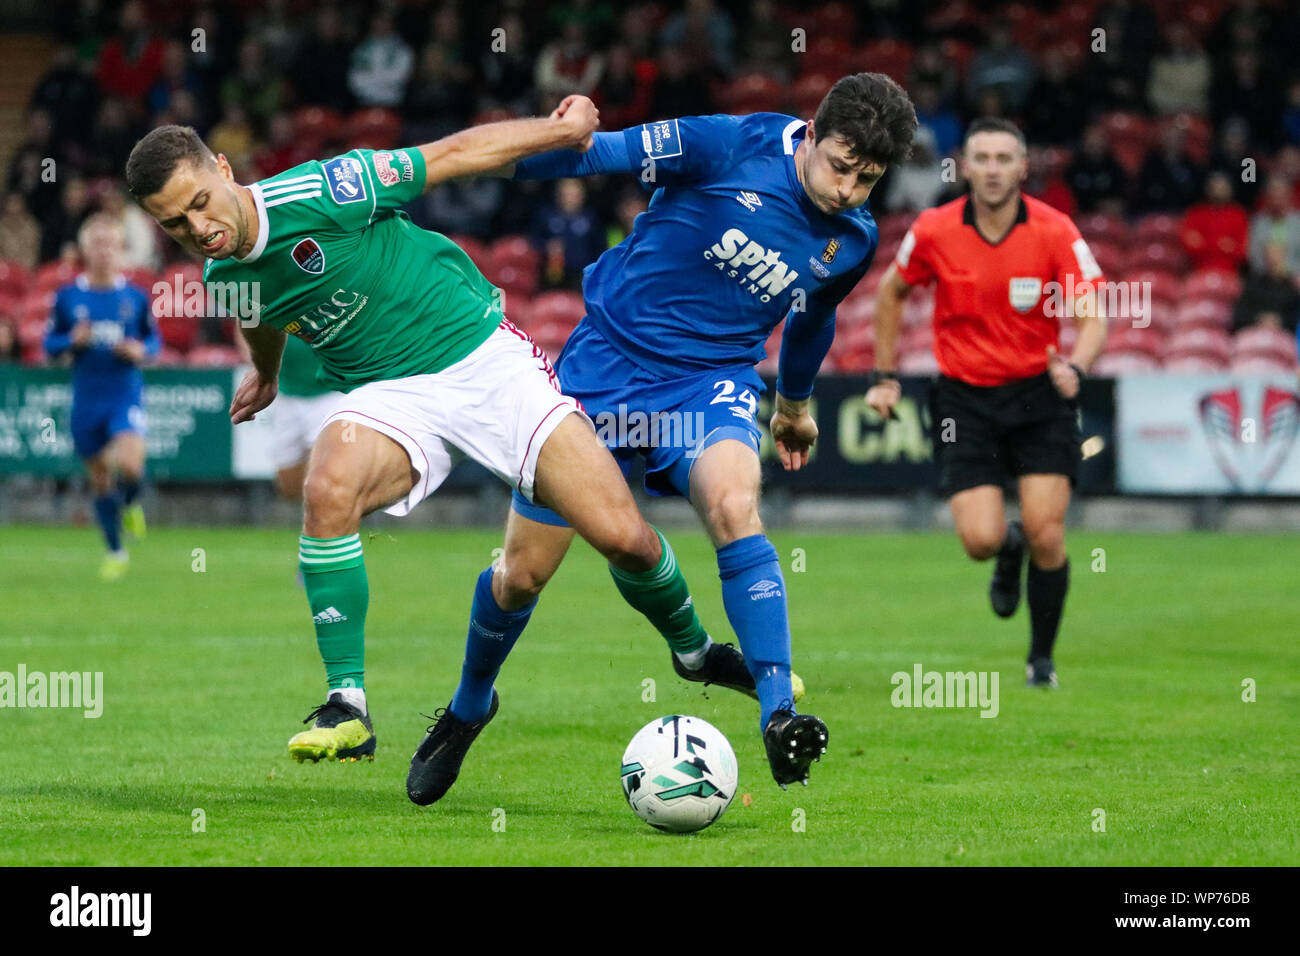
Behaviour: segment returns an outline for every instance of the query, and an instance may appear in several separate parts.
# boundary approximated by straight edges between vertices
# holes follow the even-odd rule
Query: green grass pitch
[[[969,563],[950,534],[773,535],[785,562],[794,635],[794,662],[810,688],[803,707],[828,722],[832,746],[805,788],[781,792],[770,779],[750,699],[677,680],[661,640],[620,600],[595,552],[576,543],[498,682],[503,709],[470,753],[459,783],[439,805],[417,809],[403,793],[408,761],[434,708],[446,704],[457,680],[471,588],[501,537],[498,533],[363,532],[371,587],[367,671],[380,748],[375,763],[297,765],[284,744],[323,695],[323,676],[296,571],[294,530],[158,529],[133,549],[130,575],[115,585],[97,581],[98,538],[87,528],[0,528],[0,671],[103,671],[105,704],[98,720],[63,709],[0,709],[0,865],[335,864],[1278,865],[1298,859],[1296,737],[1300,719],[1300,648],[1296,640],[1300,540],[1293,537],[1071,533],[1072,585],[1057,663],[1063,688],[1054,694],[1023,687],[1026,608],[1004,623],[987,606],[988,565]],[[635,818],[622,799],[617,773],[623,748],[640,725],[670,713],[698,714],[730,738],[740,762],[740,795],[714,827],[686,837],[657,833]],[[918,664],[931,671],[1000,671],[999,714],[983,720],[977,710],[892,707],[890,675]],[[729,641],[711,550],[699,530],[671,534],[707,628]],[[1257,699],[1243,701],[1248,678]]]

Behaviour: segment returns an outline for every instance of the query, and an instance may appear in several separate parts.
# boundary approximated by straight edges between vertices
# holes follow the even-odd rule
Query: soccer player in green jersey
[[[504,317],[501,296],[453,241],[414,226],[397,208],[443,181],[489,171],[546,150],[589,148],[599,117],[590,99],[569,97],[548,117],[477,126],[419,147],[380,151],[358,149],[322,162],[310,162],[249,186],[237,184],[225,156],[214,156],[192,129],[172,126],[156,128],[137,143],[126,164],[126,181],[134,197],[184,249],[204,255],[209,295],[226,296],[228,312],[253,317],[240,323],[255,366],[236,389],[230,411],[232,423],[248,422],[275,399],[286,332],[306,341],[323,364],[318,384],[345,393],[323,424],[307,465],[299,557],[329,689],[326,701],[307,718],[315,724],[289,741],[295,759],[374,757],[375,737],[364,690],[363,657],[368,588],[358,529],[362,516],[380,508],[402,516],[438,487],[456,461],[467,454],[525,495],[559,513],[634,585],[621,593],[669,638],[701,631],[686,585],[662,536],[642,519],[615,463],[576,402],[560,392],[546,354]],[[450,786],[466,749],[496,712],[496,691],[490,712],[472,723],[446,714],[416,752],[433,769],[411,796],[430,803]],[[487,597],[497,608],[486,625],[501,636],[498,660],[467,661],[466,666],[495,674],[533,608],[502,610],[494,588]],[[449,755],[456,770],[437,771]]]

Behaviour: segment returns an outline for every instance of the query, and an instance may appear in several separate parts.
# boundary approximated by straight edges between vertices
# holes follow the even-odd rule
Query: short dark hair
[[[854,156],[885,166],[908,158],[917,124],[915,109],[907,94],[894,80],[881,73],[859,73],[846,76],[837,81],[819,105],[814,118],[816,141],[838,134],[846,141]]]
[[[154,129],[137,142],[129,155],[125,169],[126,188],[137,202],[160,191],[181,163],[190,162],[199,165],[215,162],[214,155],[194,129],[188,126],[166,125]]]
[[[1012,135],[1019,143],[1022,148],[1027,150],[1027,143],[1023,133],[1016,124],[1004,118],[998,117],[980,117],[973,121],[967,129],[963,142],[963,150],[973,135],[990,132],[1006,133]]]

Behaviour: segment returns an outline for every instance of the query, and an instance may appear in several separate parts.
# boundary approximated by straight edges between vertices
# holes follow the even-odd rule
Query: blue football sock
[[[758,534],[737,540],[718,550],[717,557],[725,610],[749,669],[755,680],[760,706],[760,731],[765,729],[772,712],[779,709],[794,710],[791,680],[791,644],[784,582],[777,551],[764,535]]]
[[[525,627],[538,601],[511,613],[500,608],[492,593],[493,568],[489,567],[479,576],[474,594],[461,679],[451,703],[451,712],[459,719],[472,722],[482,719],[490,710],[494,679]]]
[[[119,476],[118,483],[118,490],[121,496],[121,502],[124,507],[128,507],[133,504],[139,493],[141,485],[139,481],[129,479]]]
[[[120,532],[120,503],[118,495],[114,492],[101,496],[94,497],[94,508],[97,520],[110,552],[116,552],[121,550]]]

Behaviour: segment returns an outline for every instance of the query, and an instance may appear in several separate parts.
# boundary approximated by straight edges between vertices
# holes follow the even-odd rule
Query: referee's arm
[[[904,302],[913,287],[899,276],[895,262],[891,262],[878,287],[874,314],[875,328],[875,369],[872,385],[866,395],[866,403],[885,419],[890,418],[894,407],[901,397],[901,386],[897,379],[897,347],[901,329]]]
[[[1074,301],[1074,314],[1078,335],[1075,346],[1068,362],[1057,354],[1054,347],[1048,348],[1048,370],[1054,386],[1061,395],[1068,400],[1076,398],[1080,389],[1082,375],[1088,372],[1104,348],[1107,334],[1107,322],[1099,295],[1089,291],[1077,296]]]

